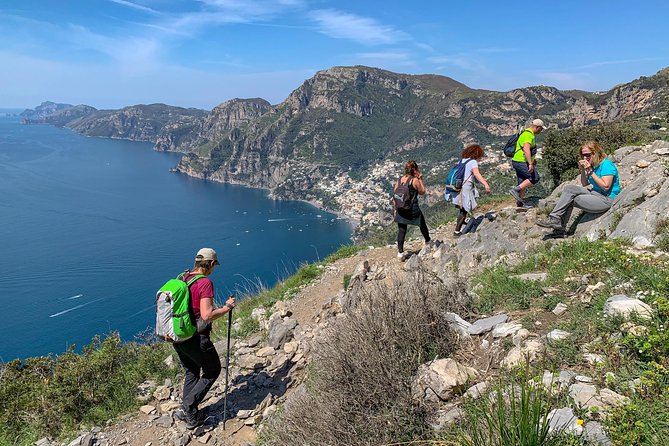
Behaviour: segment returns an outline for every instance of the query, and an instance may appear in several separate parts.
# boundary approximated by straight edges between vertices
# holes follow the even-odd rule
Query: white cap
[[[540,119],[534,119],[531,124],[531,125],[539,127],[542,127],[543,129],[547,128],[547,125]]]
[[[214,264],[220,264],[217,258],[217,254],[215,250],[211,248],[201,248],[197,253],[195,259],[195,261],[197,261],[214,260]]]

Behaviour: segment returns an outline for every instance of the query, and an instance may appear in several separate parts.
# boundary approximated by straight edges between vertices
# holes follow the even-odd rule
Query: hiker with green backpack
[[[192,270],[187,270],[174,279],[167,282],[157,293],[157,319],[156,330],[158,336],[172,343],[177,354],[186,371],[182,396],[182,409],[175,414],[176,418],[186,422],[187,428],[192,429],[202,424],[206,418],[204,412],[199,409],[200,404],[218,377],[222,369],[219,356],[210,338],[212,321],[232,311],[236,303],[234,296],[230,296],[223,307],[214,308],[214,287],[209,277],[219,263],[216,252],[211,248],[202,248],[197,252]]]

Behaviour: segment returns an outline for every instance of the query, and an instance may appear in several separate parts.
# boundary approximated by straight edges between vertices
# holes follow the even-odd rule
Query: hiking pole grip
[[[227,407],[228,385],[229,371],[230,349],[231,336],[232,314],[232,308],[230,308],[228,312],[228,323],[227,338],[226,361],[225,386],[224,405],[223,431],[225,430],[225,426],[227,419]]]

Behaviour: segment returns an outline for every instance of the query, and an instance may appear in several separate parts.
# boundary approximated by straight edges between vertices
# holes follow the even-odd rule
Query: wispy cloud
[[[368,52],[358,53],[355,55],[356,63],[362,63],[366,65],[390,66],[410,66],[415,64],[411,54],[405,51],[384,51],[380,52]]]
[[[444,65],[454,66],[469,71],[481,71],[486,67],[481,61],[466,55],[445,55],[441,56],[428,57],[428,61],[435,64],[442,65],[437,69],[444,69]]]
[[[138,37],[131,37],[115,38],[97,34],[82,26],[69,24],[68,35],[72,43],[82,49],[87,49],[101,53],[112,59],[119,74],[126,76],[142,75],[156,70],[160,65],[160,59],[162,48],[160,41],[154,38]]]
[[[172,15],[161,22],[148,25],[160,29],[170,30],[173,34],[194,34],[209,26],[223,25],[227,24],[263,22],[269,21],[280,15],[293,10],[298,10],[304,6],[304,0],[197,0],[202,7],[198,10]]]
[[[666,58],[653,57],[651,58],[623,59],[619,60],[614,60],[595,62],[572,68],[569,70],[581,70],[586,69],[597,68],[605,66],[618,65],[631,64],[643,62],[648,62],[666,60]]]
[[[159,12],[149,7],[140,4],[125,0],[108,0],[111,2],[120,5],[128,7],[145,12],[153,14],[159,14]]]
[[[382,24],[374,19],[331,9],[315,10],[309,13],[309,17],[317,24],[319,32],[334,38],[351,40],[362,44],[373,45],[394,44],[400,41],[409,40],[410,36],[405,32],[398,30],[391,26]]]

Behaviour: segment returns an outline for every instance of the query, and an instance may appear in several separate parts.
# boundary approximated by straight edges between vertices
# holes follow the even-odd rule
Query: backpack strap
[[[521,135],[526,132],[531,130],[527,129],[525,129],[518,134],[518,138],[516,140],[516,145],[517,147],[517,142]],[[513,156],[515,156],[517,152],[522,150],[522,146],[520,149],[516,149]]]
[[[189,287],[196,281],[201,278],[206,277],[205,275],[199,274],[194,276],[187,281],[185,280],[184,279],[189,272],[191,271],[187,270],[178,275],[176,278],[185,282],[186,282],[188,287]]]

